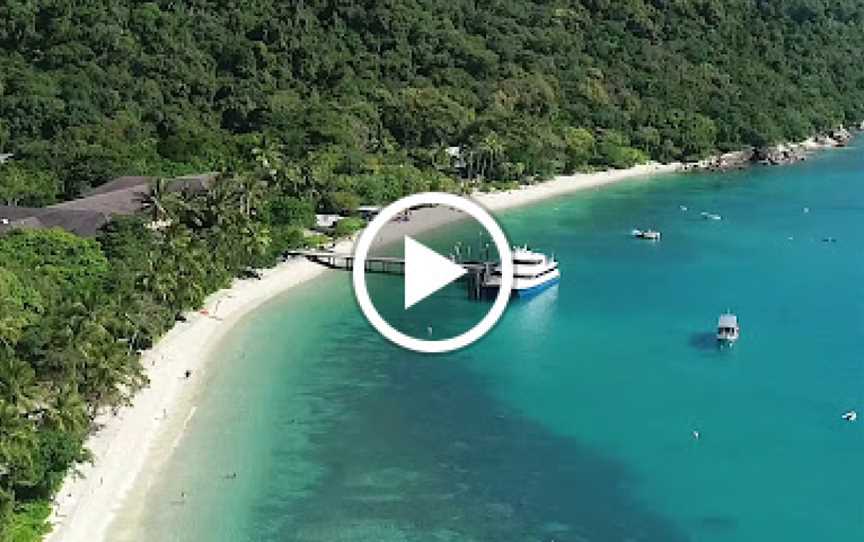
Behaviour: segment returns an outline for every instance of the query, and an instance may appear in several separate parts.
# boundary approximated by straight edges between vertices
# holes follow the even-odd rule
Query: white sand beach
[[[524,205],[576,191],[592,188],[639,177],[648,177],[652,175],[684,171],[684,165],[680,163],[661,164],[652,162],[635,166],[627,169],[612,170],[590,173],[582,173],[564,176],[559,176],[549,181],[532,185],[528,185],[516,190],[474,194],[472,198],[490,211],[494,211]]]
[[[105,540],[108,528],[134,484],[149,484],[148,475],[157,471],[159,462],[170,454],[170,449],[158,448],[153,443],[177,442],[193,411],[193,402],[198,384],[202,382],[209,351],[222,335],[242,317],[277,294],[326,272],[325,267],[300,259],[283,263],[263,272],[261,280],[249,279],[235,280],[231,288],[217,292],[208,298],[203,310],[187,314],[187,322],[179,323],[141,358],[150,381],[149,385],[137,394],[131,407],[119,409],[116,414],[104,413],[97,421],[102,428],[90,436],[86,445],[93,455],[93,463],[78,466],[79,475],[68,475],[57,496],[51,519],[55,527],[46,540],[91,542]],[[351,250],[351,242],[342,242],[337,249]]]
[[[131,407],[119,409],[116,414],[104,413],[98,421],[102,428],[89,437],[87,446],[93,455],[93,463],[79,466],[78,474],[69,474],[56,498],[51,520],[54,528],[47,538],[49,542],[99,542],[107,539],[109,527],[134,489],[137,494],[151,485],[194,414],[196,393],[201,393],[210,350],[226,332],[245,315],[280,293],[329,271],[313,262],[295,259],[263,272],[262,280],[236,280],[231,288],[220,291],[209,297],[203,310],[189,314],[187,322],[179,323],[142,357],[142,362],[151,383],[137,394]],[[680,171],[681,164],[647,164],[628,169],[559,177],[551,181],[512,191],[476,194],[472,198],[491,211],[518,206],[570,192],[600,186],[635,177]],[[391,228],[377,242],[384,244],[396,240],[399,236],[418,233],[461,218],[461,212],[438,208],[415,211],[410,222]],[[353,243],[346,241],[337,245],[337,251],[350,251]]]

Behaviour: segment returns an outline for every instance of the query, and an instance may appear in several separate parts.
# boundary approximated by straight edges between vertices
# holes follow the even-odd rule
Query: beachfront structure
[[[521,247],[514,247],[512,252],[514,268],[513,294],[522,297],[534,295],[552,286],[560,281],[560,273],[557,260],[542,253],[532,251],[526,246]],[[500,264],[492,270],[482,287],[489,289],[496,289],[500,287],[502,277]]]
[[[111,215],[94,210],[60,209],[52,207],[40,208],[32,208],[0,205],[0,234],[16,229],[31,229],[60,228],[84,237],[94,237],[109,220]]]
[[[450,161],[450,166],[458,172],[464,172],[467,166],[467,164],[461,147],[457,146],[451,146],[446,148],[445,149],[445,153]]]
[[[336,223],[343,218],[341,215],[335,214],[315,214],[316,220],[315,228],[320,231],[326,231],[330,230],[335,227]]]
[[[42,208],[36,208],[0,205],[0,234],[15,229],[37,229],[58,227],[83,237],[95,237],[113,216],[127,216],[143,211],[152,189],[154,178],[141,176],[123,176],[115,179],[97,187],[87,193],[84,197]],[[176,178],[168,182],[166,188],[170,192],[201,192],[209,187],[216,174],[202,174]]]
[[[357,208],[357,213],[363,220],[369,221],[375,218],[379,213],[383,209],[379,206],[364,205]]]

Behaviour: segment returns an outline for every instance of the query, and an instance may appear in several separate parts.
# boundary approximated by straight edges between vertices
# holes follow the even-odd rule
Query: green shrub
[[[365,226],[365,222],[361,219],[354,217],[347,217],[349,218],[344,218],[338,221],[335,226],[333,231],[334,237],[338,238],[351,236]]]

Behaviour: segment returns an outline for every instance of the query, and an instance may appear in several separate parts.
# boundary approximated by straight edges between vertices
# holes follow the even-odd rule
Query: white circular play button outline
[[[466,347],[483,336],[495,325],[502,315],[510,299],[514,278],[512,255],[509,243],[503,231],[491,215],[479,205],[469,200],[452,194],[436,192],[428,192],[413,195],[400,199],[383,209],[366,227],[358,240],[354,255],[352,278],[355,296],[360,307],[370,324],[387,339],[403,348],[422,353],[444,353]],[[391,326],[382,318],[372,302],[367,289],[365,277],[365,264],[371,245],[380,229],[385,226],[399,213],[412,207],[431,204],[448,206],[460,210],[475,219],[487,230],[496,246],[501,262],[502,281],[492,307],[480,322],[469,330],[457,336],[439,340],[422,340],[405,334]]]

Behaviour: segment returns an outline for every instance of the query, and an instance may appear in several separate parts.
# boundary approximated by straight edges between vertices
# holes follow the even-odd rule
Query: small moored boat
[[[641,239],[656,241],[660,240],[662,235],[659,231],[653,230],[652,229],[646,230],[634,229],[631,233],[633,237]]]
[[[857,412],[853,410],[848,412],[847,412],[842,415],[842,419],[843,419],[849,422],[853,422],[857,420]]]
[[[717,341],[724,344],[731,344],[738,340],[740,335],[740,329],[737,316],[730,313],[725,313],[720,316],[718,320],[717,331]]]
[[[705,212],[702,212],[701,215],[704,219],[709,220],[715,220],[717,221],[722,220],[722,216],[718,214]]]

